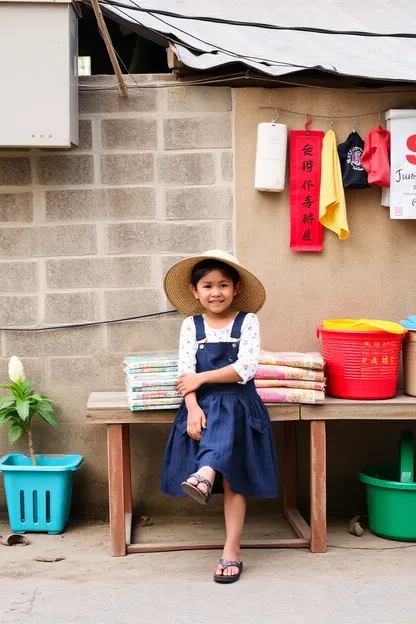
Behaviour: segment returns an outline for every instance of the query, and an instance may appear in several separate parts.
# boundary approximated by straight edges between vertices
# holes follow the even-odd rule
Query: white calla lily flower
[[[8,369],[9,377],[12,382],[17,383],[25,381],[26,377],[24,371],[23,364],[17,356],[12,356],[10,359]]]

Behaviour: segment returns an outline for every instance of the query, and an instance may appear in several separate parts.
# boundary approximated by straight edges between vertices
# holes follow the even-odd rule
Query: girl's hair
[[[238,271],[233,267],[221,261],[213,259],[208,259],[200,262],[193,268],[190,280],[192,285],[196,287],[198,282],[208,273],[214,270],[219,270],[223,275],[231,280],[235,286],[240,279]]]

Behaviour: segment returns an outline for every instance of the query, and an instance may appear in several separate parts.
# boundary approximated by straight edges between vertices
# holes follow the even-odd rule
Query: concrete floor
[[[287,624],[415,624],[416,545],[383,540],[366,531],[362,538],[352,537],[346,530],[347,520],[336,520],[329,523],[328,553],[317,555],[303,549],[247,550],[242,553],[245,567],[241,581],[231,586],[213,584],[212,574],[219,555],[218,551],[188,551],[173,553],[133,554],[123,558],[113,558],[108,555],[108,524],[71,525],[62,535],[29,534],[30,546],[0,547],[0,624],[28,622],[32,624],[64,624],[77,623],[100,624],[126,624],[142,622],[182,624],[229,622],[251,623],[274,622]],[[172,519],[153,518],[153,526],[140,529],[141,539],[148,541],[186,539],[191,531],[212,538],[223,534],[219,522],[212,518],[194,516]],[[282,537],[291,530],[273,518],[248,519],[246,536],[269,537],[277,531]],[[65,556],[63,561],[52,563],[35,561],[36,556]],[[0,535],[6,536],[10,532],[7,523],[0,523]]]

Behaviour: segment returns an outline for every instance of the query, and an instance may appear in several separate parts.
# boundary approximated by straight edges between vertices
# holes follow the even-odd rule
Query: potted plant
[[[9,362],[9,384],[0,386],[9,390],[10,394],[0,398],[0,423],[9,425],[9,441],[15,443],[24,433],[28,440],[29,456],[18,453],[8,454],[0,459],[0,469],[3,473],[8,511],[11,528],[14,533],[24,533],[28,531],[47,532],[53,535],[62,532],[69,518],[74,472],[82,465],[83,457],[79,455],[36,455],[33,447],[32,430],[32,418],[37,415],[45,422],[54,427],[58,426],[54,408],[56,403],[53,399],[33,392],[33,383],[26,379],[22,362],[14,355]]]

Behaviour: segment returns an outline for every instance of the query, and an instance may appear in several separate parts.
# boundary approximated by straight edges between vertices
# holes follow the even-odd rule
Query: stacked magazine
[[[163,409],[177,409],[182,402],[182,398],[176,387],[178,376],[178,353],[172,354],[146,355],[140,356],[125,356],[124,361],[124,367],[126,378],[126,390],[129,407],[133,411]]]

